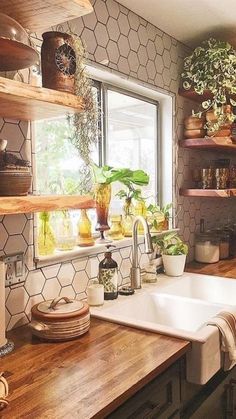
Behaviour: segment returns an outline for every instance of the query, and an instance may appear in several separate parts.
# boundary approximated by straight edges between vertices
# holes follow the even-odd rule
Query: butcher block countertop
[[[21,327],[10,333],[10,337],[16,343],[14,352],[0,360],[0,371],[4,371],[10,387],[9,406],[0,413],[0,418],[9,419],[29,419],[33,418],[42,419],[77,419],[103,418],[114,410],[141,388],[186,353],[190,346],[190,342],[170,337],[115,324],[92,318],[90,332],[76,340],[60,343],[45,343],[35,338],[31,339],[31,333],[26,326]]]
[[[230,259],[220,260],[219,262],[211,264],[207,264],[199,263],[194,261],[189,263],[186,268],[185,271],[187,272],[203,274],[208,275],[212,275],[221,277],[230,278],[236,279],[236,259],[235,257]]]

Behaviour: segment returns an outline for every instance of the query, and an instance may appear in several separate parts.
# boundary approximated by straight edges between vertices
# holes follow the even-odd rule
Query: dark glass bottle
[[[107,300],[112,300],[117,298],[118,296],[118,266],[115,260],[112,259],[111,255],[111,251],[108,249],[112,246],[107,246],[107,252],[105,252],[104,256],[105,256],[103,260],[99,263],[99,283],[104,285],[104,299]]]

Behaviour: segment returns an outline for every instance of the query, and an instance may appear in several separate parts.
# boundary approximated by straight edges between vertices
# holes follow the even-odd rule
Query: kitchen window
[[[146,98],[96,81],[94,87],[97,99],[101,107],[101,112],[99,124],[100,128],[100,137],[97,145],[92,152],[92,159],[101,165],[106,164],[117,167],[127,167],[133,169],[142,169],[150,175],[150,184],[143,189],[144,195],[152,200],[158,201],[158,194],[160,178],[158,171],[160,157],[158,141],[158,102]],[[36,156],[36,191],[41,194],[73,194],[80,193],[79,180],[83,164],[69,138],[70,134],[66,115],[61,118],[34,122]],[[115,197],[113,205],[119,207],[119,200]],[[114,190],[118,190],[120,185],[115,185]]]

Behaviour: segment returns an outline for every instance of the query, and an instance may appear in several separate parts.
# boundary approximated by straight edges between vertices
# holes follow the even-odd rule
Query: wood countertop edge
[[[166,370],[176,361],[186,354],[186,353],[191,347],[191,342],[187,341],[183,341],[186,342],[186,346],[182,348],[170,357],[162,364],[156,368],[135,384],[126,391],[121,395],[115,399],[109,404],[102,409],[95,415],[86,419],[102,419],[113,412],[130,398],[134,395],[146,385],[161,374]]]
[[[91,332],[81,337],[80,353],[76,355],[78,340],[72,341],[60,344],[54,343],[46,343],[44,352],[44,343],[37,340],[31,341],[29,329],[25,325],[9,333],[9,337],[15,341],[16,348],[13,353],[1,359],[1,370],[8,372],[5,378],[9,378],[10,392],[8,397],[10,404],[3,414],[6,419],[14,417],[17,419],[34,413],[40,419],[44,418],[44,414],[50,406],[51,415],[56,415],[61,418],[72,413],[78,414],[81,419],[102,418],[108,415],[164,371],[177,360],[184,356],[191,346],[189,341],[176,338],[92,318]],[[44,361],[49,370],[54,371],[50,386],[57,385],[58,380],[62,379],[60,387],[67,385],[67,378],[60,378],[60,369],[68,368],[69,372],[74,365],[77,371],[77,378],[69,384],[75,386],[79,379],[87,389],[77,400],[75,387],[71,396],[66,401],[62,399],[60,404],[57,408],[57,397],[44,396],[38,405],[40,391],[44,390],[44,372],[37,369],[37,364]],[[31,378],[33,383],[24,388],[18,388],[20,379],[25,383],[31,383]],[[92,361],[96,361],[96,372],[95,377],[91,366]],[[27,359],[28,371],[21,367]],[[17,416],[19,409],[22,409],[22,416]],[[86,404],[86,399],[90,399],[90,403]],[[33,399],[37,387],[37,393]]]

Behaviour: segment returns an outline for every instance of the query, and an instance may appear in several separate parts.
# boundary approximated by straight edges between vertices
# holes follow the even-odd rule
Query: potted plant
[[[203,95],[205,91],[209,91],[211,99],[203,100],[201,104],[201,108],[199,112],[193,112],[193,115],[201,118],[203,112],[207,112],[211,110],[213,112],[207,114],[207,121],[205,127],[210,135],[215,133],[225,126],[229,126],[234,121],[235,116],[230,109],[226,105],[236,106],[236,102],[233,98],[236,93],[236,52],[232,46],[226,42],[211,38],[205,41],[193,51],[191,55],[185,58],[184,63],[184,70],[182,74],[183,86],[185,90],[193,89],[199,95]]]
[[[123,223],[124,237],[132,237],[132,231],[133,219],[134,215],[142,215],[146,212],[146,208],[144,198],[142,197],[142,193],[141,189],[136,189],[132,183],[128,182],[126,189],[122,189],[116,194],[119,198],[124,200],[123,213],[124,211]],[[140,186],[148,185],[148,178],[145,174],[145,176],[140,177]],[[134,207],[133,203],[134,199],[137,203],[136,207]],[[140,233],[142,233],[141,224],[139,227]]]
[[[167,276],[180,276],[183,274],[186,261],[186,256],[188,252],[188,246],[179,237],[176,232],[167,234],[160,238],[158,237],[153,237],[153,240],[160,249],[162,256],[164,269]]]
[[[125,168],[115,168],[106,165],[101,167],[97,166],[96,164],[92,163],[93,176],[94,182],[94,192],[96,204],[97,218],[97,223],[96,230],[101,232],[101,240],[104,241],[104,232],[110,228],[108,224],[108,216],[109,206],[111,198],[111,183],[118,181],[126,186],[129,185],[141,185],[149,183],[149,176],[142,170],[132,170]]]
[[[150,231],[153,232],[160,232],[164,230],[168,230],[169,227],[170,211],[172,207],[172,203],[169,203],[162,207],[159,206],[154,204],[150,204],[147,208],[147,216],[150,227]]]

